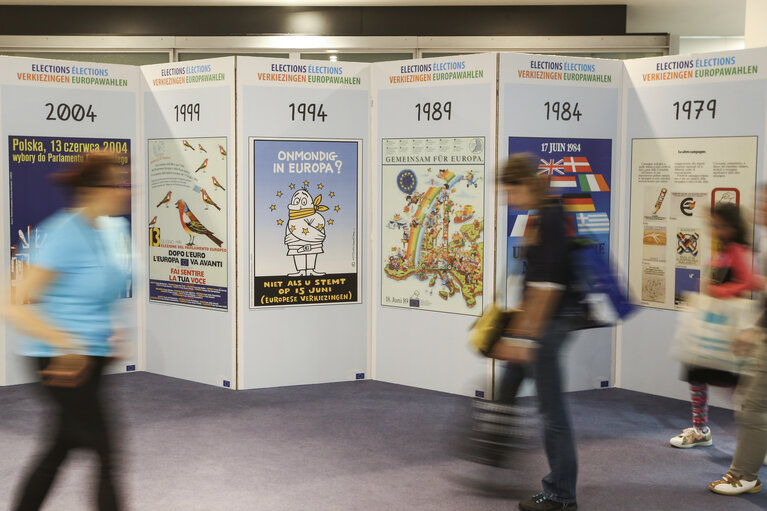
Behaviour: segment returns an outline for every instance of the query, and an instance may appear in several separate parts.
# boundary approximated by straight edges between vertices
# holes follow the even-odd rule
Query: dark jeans
[[[514,403],[520,386],[526,377],[535,378],[539,407],[544,423],[544,446],[551,472],[542,479],[543,493],[552,500],[567,503],[576,501],[577,460],[573,436],[568,412],[565,406],[562,393],[562,377],[560,365],[560,352],[569,334],[570,324],[567,319],[555,319],[550,323],[537,351],[535,362],[527,365],[506,363],[505,371],[500,386],[498,400],[505,403]]]
[[[100,392],[101,375],[107,360],[102,357],[93,357],[94,367],[91,375],[81,387],[69,388],[42,386],[53,402],[53,416],[47,421],[53,426],[49,437],[47,446],[26,477],[15,510],[20,511],[36,510],[40,509],[55,479],[59,468],[72,448],[86,448],[96,452],[100,461],[100,472],[98,482],[98,510],[119,510],[117,493],[113,478],[114,459],[107,421],[101,399]],[[51,359],[44,358],[34,359],[35,369],[43,369]]]

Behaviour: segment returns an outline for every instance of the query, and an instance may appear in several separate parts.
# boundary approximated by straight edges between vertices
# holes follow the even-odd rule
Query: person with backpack
[[[570,419],[562,394],[562,374],[560,366],[560,354],[572,328],[572,321],[563,311],[564,300],[572,279],[569,252],[570,241],[567,236],[565,216],[559,201],[547,196],[548,182],[546,176],[537,175],[537,161],[533,154],[513,154],[501,171],[500,178],[509,206],[521,210],[529,211],[533,219],[525,237],[525,257],[526,269],[522,301],[513,315],[503,337],[493,346],[490,356],[506,362],[498,399],[500,403],[513,404],[524,378],[535,376],[539,407],[544,423],[544,445],[551,472],[543,478],[541,492],[519,503],[519,509],[523,511],[576,510],[577,457]]]

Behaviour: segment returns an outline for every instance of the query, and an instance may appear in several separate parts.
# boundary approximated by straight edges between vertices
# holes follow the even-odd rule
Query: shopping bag
[[[574,237],[571,242],[571,268],[573,276],[570,293],[578,297],[577,304],[574,308],[578,317],[576,328],[591,328],[612,325],[634,313],[637,307],[630,302],[625,288],[621,285],[618,277],[606,257],[601,253],[598,245],[588,238]]]
[[[741,374],[748,371],[748,359],[736,356],[732,350],[733,340],[739,332],[755,324],[761,313],[759,301],[743,298],[720,299],[697,293],[690,293],[686,298],[686,306],[679,314],[677,329],[672,345],[672,356],[687,365],[726,371],[737,374]]]

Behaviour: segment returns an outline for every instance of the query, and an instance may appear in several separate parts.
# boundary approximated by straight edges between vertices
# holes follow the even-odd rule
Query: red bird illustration
[[[203,147],[202,145],[198,143],[198,147],[200,151],[200,152],[204,152],[207,153],[207,152]]]
[[[201,190],[202,194],[202,200],[207,204],[214,206],[216,209],[220,211],[221,209],[210,197],[204,189]],[[207,209],[207,206],[204,208]]]
[[[191,144],[186,140],[183,140],[183,146],[186,148],[192,149],[193,151],[195,150]]]
[[[222,156],[222,160],[227,154],[226,148],[225,150],[223,147],[223,146],[219,145],[219,151]]]
[[[212,178],[212,181],[214,185],[214,186],[220,188],[225,191],[225,188],[221,185],[220,184],[215,177],[214,175]]]
[[[194,236],[198,235],[202,235],[206,236],[219,247],[223,244],[223,241],[219,239],[199,221],[195,215],[190,211],[187,205],[183,200],[179,200],[175,204],[178,210],[181,223],[183,228],[190,236],[190,240],[187,246],[194,246]]]
[[[208,159],[206,158],[203,162],[195,171],[195,173],[202,169],[206,168],[208,164]]]
[[[153,216],[155,217],[149,222],[149,226],[155,225],[157,221],[157,216]]]
[[[171,199],[172,191],[168,191],[164,198],[156,207],[160,207],[163,204],[167,204]]]

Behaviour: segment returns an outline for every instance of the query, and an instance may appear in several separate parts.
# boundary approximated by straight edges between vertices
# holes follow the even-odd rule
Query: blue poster
[[[547,176],[549,180],[549,194],[561,198],[567,222],[568,234],[586,237],[598,243],[603,254],[609,255],[612,141],[607,139],[554,138],[543,137],[509,137],[509,154],[526,152],[534,154],[538,162],[538,174]],[[524,273],[523,262],[524,237],[527,227],[533,220],[532,212],[509,209],[507,228],[507,282],[511,282]],[[507,296],[507,307],[517,306],[514,290],[509,289]]]
[[[252,139],[253,160],[251,236],[252,269],[251,292],[251,307],[301,305],[358,302],[360,298],[358,271],[358,239],[360,228],[359,200],[361,140],[271,139]]]
[[[27,136],[8,136],[10,216],[11,287],[12,293],[17,281],[23,277],[28,266],[31,250],[42,247],[45,242],[45,234],[38,231],[37,227],[42,221],[70,203],[65,190],[53,184],[48,177],[82,161],[84,153],[92,151],[111,151],[118,154],[127,164],[130,159],[130,139],[108,139]],[[127,224],[116,237],[105,233],[105,240],[113,246],[115,254],[122,255],[121,264],[130,264],[131,243],[130,234],[130,216],[126,215]],[[132,293],[131,279],[129,275],[120,297],[130,297]]]

